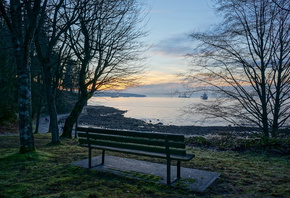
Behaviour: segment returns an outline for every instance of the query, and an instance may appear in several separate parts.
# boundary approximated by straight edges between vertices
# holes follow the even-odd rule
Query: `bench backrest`
[[[80,144],[84,146],[91,146],[95,145],[102,146],[125,149],[136,150],[148,152],[161,153],[179,155],[186,156],[184,137],[183,135],[177,135],[160,133],[150,132],[129,131],[98,128],[77,127],[79,139]]]

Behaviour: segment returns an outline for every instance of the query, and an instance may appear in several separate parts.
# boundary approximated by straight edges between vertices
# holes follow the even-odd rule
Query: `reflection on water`
[[[165,125],[174,125],[183,126],[187,125],[206,126],[225,126],[230,124],[221,119],[219,120],[205,120],[204,116],[197,113],[193,115],[184,115],[183,110],[188,104],[197,104],[201,102],[205,103],[209,101],[203,101],[199,98],[163,98],[153,97],[137,98],[133,97],[127,98],[120,97],[116,98],[104,97],[93,97],[88,101],[88,105],[97,106],[105,106],[117,108],[121,110],[128,110],[125,114],[126,117],[129,117],[143,120],[149,123],[162,123]]]

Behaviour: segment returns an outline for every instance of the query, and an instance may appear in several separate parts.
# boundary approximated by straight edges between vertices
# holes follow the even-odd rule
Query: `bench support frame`
[[[169,185],[173,183],[181,178],[180,175],[181,161],[179,160],[177,160],[177,179],[172,182],[171,181],[171,162],[172,160],[170,156],[169,143],[169,139],[167,134],[165,134],[164,137],[164,143],[166,154],[166,158],[165,158],[167,162],[166,164],[167,168],[167,184]],[[86,134],[86,137],[88,145],[87,146],[89,150],[88,157],[88,167],[90,168],[94,167],[92,165],[92,152],[93,146],[92,148],[90,140],[89,135],[89,129],[85,130]],[[102,149],[102,160],[101,164],[95,166],[103,165],[105,162],[105,149]]]

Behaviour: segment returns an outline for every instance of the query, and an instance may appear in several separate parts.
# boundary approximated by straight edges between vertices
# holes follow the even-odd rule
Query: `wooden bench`
[[[180,179],[180,165],[181,161],[189,161],[196,155],[192,154],[187,154],[185,148],[184,135],[178,135],[159,133],[149,132],[129,131],[117,130],[98,128],[93,128],[79,127],[77,128],[80,146],[88,147],[89,151],[89,168],[93,167],[92,166],[92,162],[91,149],[98,149],[102,150],[102,163],[99,165],[104,164],[105,160],[105,150],[139,155],[148,156],[166,159],[167,163],[167,183],[171,185],[170,173],[171,163],[172,159],[177,161],[177,179]]]

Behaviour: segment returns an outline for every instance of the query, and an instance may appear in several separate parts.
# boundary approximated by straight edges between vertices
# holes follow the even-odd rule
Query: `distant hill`
[[[121,97],[147,97],[146,95],[140,94],[127,93],[117,92],[98,92],[94,94],[94,97],[110,97],[114,98]]]

